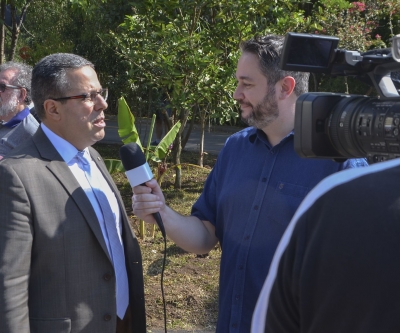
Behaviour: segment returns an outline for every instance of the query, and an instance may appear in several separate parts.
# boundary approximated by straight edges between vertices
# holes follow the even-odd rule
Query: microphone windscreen
[[[120,149],[120,155],[121,161],[126,171],[134,169],[143,165],[147,162],[141,148],[140,147],[137,143],[132,142],[122,146]]]
[[[153,175],[144,155],[139,145],[133,142],[122,146],[120,149],[120,155],[121,161],[126,171],[125,173],[132,187],[134,187],[140,184],[145,185],[145,183],[153,178]],[[165,241],[166,241],[166,232],[159,212],[153,214],[154,217],[161,231]]]

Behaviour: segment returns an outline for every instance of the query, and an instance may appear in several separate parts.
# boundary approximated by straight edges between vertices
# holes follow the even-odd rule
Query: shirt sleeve
[[[347,159],[345,162],[341,163],[341,168],[340,166],[339,170],[343,170],[347,169],[363,167],[368,166],[368,164],[366,158],[358,158],[356,159]]]
[[[192,208],[191,215],[197,217],[201,220],[210,221],[215,227],[216,221],[216,215],[217,211],[216,204],[217,206],[216,186],[217,188],[216,179],[216,167],[214,167],[207,178],[205,185],[202,192],[200,196],[193,206]]]

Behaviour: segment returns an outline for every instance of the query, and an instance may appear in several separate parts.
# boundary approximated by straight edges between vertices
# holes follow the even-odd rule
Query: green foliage
[[[235,70],[239,54],[238,45],[241,39],[250,37],[267,26],[267,20],[262,20],[262,15],[267,14],[273,2],[243,0],[239,1],[230,1],[206,0],[201,2],[168,0],[164,1],[147,0],[140,3],[132,15],[127,15],[124,21],[115,32],[111,32],[110,47],[114,47],[129,70],[128,82],[134,93],[134,97],[129,102],[139,112],[153,113],[163,95],[167,96],[172,112],[172,123],[180,122],[182,126],[174,143],[173,153],[175,165],[180,165],[179,157],[182,145],[185,140],[185,129],[187,122],[200,119],[204,125],[205,119],[222,124],[235,122],[238,116],[237,107],[231,97],[236,85]],[[176,187],[180,187],[180,171],[176,168]]]
[[[57,52],[73,52],[94,61],[101,83],[110,90],[109,107],[111,113],[117,112],[118,97],[124,95],[136,116],[151,116],[160,106],[160,97],[167,94],[173,113],[172,122],[181,121],[182,127],[179,134],[182,138],[188,120],[206,119],[215,123],[235,123],[238,118],[238,110],[231,96],[236,86],[235,73],[236,63],[240,53],[238,49],[239,41],[258,34],[273,33],[283,34],[289,31],[308,32],[339,36],[341,48],[363,51],[372,48],[387,46],[390,37],[400,32],[400,4],[398,0],[368,1],[353,2],[346,0],[205,0],[201,2],[182,0],[143,0],[137,1],[115,0],[31,0],[17,47],[17,60],[19,60],[18,51],[28,49],[29,56],[25,61],[33,65],[46,54]],[[320,77],[317,86],[323,90],[324,84],[332,78]],[[27,0],[13,1],[19,13]],[[10,44],[10,34],[6,35],[6,50]]]
[[[140,140],[138,132],[135,125],[135,117],[131,112],[129,107],[124,97],[120,97],[118,101],[118,133],[123,143],[126,144],[132,142],[137,143],[143,150]]]
[[[126,102],[124,97],[121,97],[118,101],[118,132],[120,137],[124,144],[135,142],[143,149],[137,129],[135,125],[135,118]],[[155,120],[155,115],[153,115],[152,123],[150,129],[150,133],[146,149],[146,160],[152,159],[151,160],[160,164],[170,151],[170,147],[179,131],[181,125],[178,121],[163,138],[156,147],[152,147],[150,143],[153,131]]]
[[[383,47],[387,47],[381,40],[377,40],[372,34],[379,24],[379,19],[382,15],[382,8],[380,2],[368,0],[364,2],[350,2],[342,0],[325,0],[320,2],[316,9],[315,21],[321,27],[314,32],[337,36],[340,40],[339,47],[351,50],[357,50],[361,52],[378,46]]]
[[[167,156],[171,149],[171,145],[172,145],[179,131],[181,126],[181,122],[177,122],[163,138],[155,148],[154,154],[150,157],[154,162],[161,163]]]
[[[305,31],[318,34],[331,35],[339,37],[339,47],[345,49],[363,52],[375,48],[385,48],[387,45],[378,33],[382,20],[393,22],[387,14],[393,12],[395,6],[399,11],[400,5],[392,1],[377,1],[369,0],[356,2],[352,2],[344,0],[321,0],[313,3],[310,14],[307,18],[309,24]],[[333,78],[328,75],[319,74],[312,77],[316,80],[310,86],[310,90],[365,94],[370,93],[370,89],[362,83],[352,78],[343,77]]]
[[[193,118],[207,119],[216,123],[236,123],[239,111],[232,98],[236,83],[234,76],[239,53],[238,42],[258,34],[273,33],[283,34],[289,31],[312,32],[340,36],[340,47],[362,51],[370,48],[385,47],[389,38],[399,32],[400,4],[395,0],[353,2],[346,0],[221,0],[188,1],[178,0],[143,0],[137,1],[115,0],[32,0],[22,30],[17,52],[22,48],[29,49],[28,63],[33,64],[47,54],[57,52],[72,52],[83,56],[95,63],[100,80],[110,91],[109,108],[111,113],[117,113],[118,96],[125,96],[136,116],[151,116],[159,107],[161,95],[167,94],[173,111],[173,122],[182,121],[181,136],[187,121]],[[19,11],[26,0],[13,1]]]
[[[125,170],[120,160],[114,159],[105,159],[104,161],[108,171],[109,171],[110,174],[113,174],[119,172],[124,172]]]
[[[208,0],[200,3],[192,1],[143,1],[134,15],[126,16],[124,21],[115,33],[111,33],[122,60],[130,66],[130,85],[135,90],[138,100],[133,103],[146,103],[146,99],[140,97],[152,90],[156,100],[163,93],[167,95],[173,110],[174,119],[183,121],[184,127],[188,114],[189,118],[196,115],[193,110],[206,109],[210,117],[222,123],[233,121],[238,117],[231,95],[235,85],[234,73],[238,56],[238,44],[242,36],[247,37],[256,32],[255,26],[259,23],[258,16],[266,12],[269,6],[260,1],[241,1],[237,2]]]
[[[21,37],[19,41],[17,51],[25,47],[29,48],[28,58],[23,60],[33,65],[46,55],[59,52],[73,52],[74,48],[74,41],[64,35],[65,28],[69,21],[68,3],[64,0],[54,0],[50,1],[44,0],[33,0],[27,11],[26,18],[22,27],[21,33]],[[16,61],[20,58],[18,52]]]

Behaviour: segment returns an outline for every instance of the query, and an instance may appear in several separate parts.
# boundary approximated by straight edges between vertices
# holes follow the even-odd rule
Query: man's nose
[[[233,94],[233,98],[238,101],[239,100],[243,99],[243,95],[242,91],[239,86],[237,86]]]
[[[100,95],[98,95],[95,101],[94,107],[95,105],[95,111],[101,111],[107,109],[108,105],[108,104],[104,98]]]

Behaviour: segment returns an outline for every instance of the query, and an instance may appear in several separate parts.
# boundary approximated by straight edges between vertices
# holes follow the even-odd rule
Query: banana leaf
[[[110,174],[112,174],[116,172],[124,172],[125,170],[122,164],[121,160],[113,159],[105,159],[104,162]]]
[[[128,106],[124,97],[120,97],[118,101],[118,133],[123,143],[126,144],[132,142],[136,142],[142,149],[142,144],[141,144],[138,132],[135,125],[135,119]]]
[[[178,133],[181,126],[181,123],[178,121],[163,138],[160,142],[156,147],[154,153],[154,155],[150,157],[153,161],[158,162],[162,161],[167,154],[170,149],[170,147],[175,139]]]

